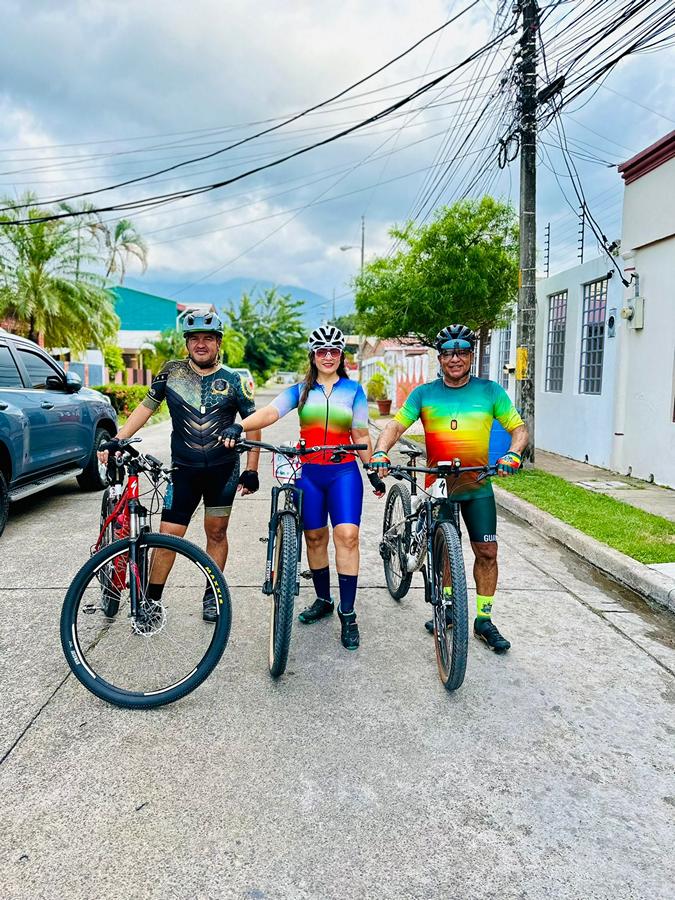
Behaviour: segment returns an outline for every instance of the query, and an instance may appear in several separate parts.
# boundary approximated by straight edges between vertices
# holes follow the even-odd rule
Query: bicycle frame
[[[103,523],[94,550],[100,549],[107,528],[114,522],[122,518],[123,530],[127,531],[130,541],[128,559],[128,566],[131,577],[129,584],[131,615],[136,618],[138,612],[140,596],[142,592],[138,553],[138,540],[141,534],[148,530],[147,519],[148,511],[139,501],[139,473],[133,470],[133,462],[131,460],[128,480],[113,510]],[[113,482],[113,486],[121,484],[118,475]],[[124,577],[120,572],[120,578]]]

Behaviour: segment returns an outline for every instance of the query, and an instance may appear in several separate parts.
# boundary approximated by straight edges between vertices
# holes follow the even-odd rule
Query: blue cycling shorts
[[[314,464],[303,464],[301,475],[295,485],[303,491],[302,511],[303,530],[312,530],[326,527],[329,515],[333,527],[340,524],[348,524],[360,525],[364,490],[360,469],[355,460],[347,463],[330,465]]]

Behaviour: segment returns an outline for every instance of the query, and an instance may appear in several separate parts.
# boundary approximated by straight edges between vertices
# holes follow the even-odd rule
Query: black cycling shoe
[[[511,643],[505,638],[501,634],[490,618],[476,618],[474,622],[474,635],[485,642],[489,647],[499,654],[504,653],[510,649]]]
[[[356,615],[353,611],[349,613],[342,613],[338,607],[338,613],[341,623],[341,641],[343,646],[349,650],[356,650],[359,646],[360,640],[359,629],[356,620]]]
[[[203,610],[202,617],[204,621],[211,622],[217,622],[217,610],[215,594],[209,586],[204,592],[203,601]]]
[[[313,604],[302,611],[298,616],[298,620],[304,624],[311,624],[323,618],[333,614],[334,610],[334,605],[333,601],[326,601],[317,597]]]

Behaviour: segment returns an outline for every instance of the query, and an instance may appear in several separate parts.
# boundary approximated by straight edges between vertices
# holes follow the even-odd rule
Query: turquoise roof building
[[[120,332],[154,332],[158,333],[166,329],[175,328],[177,315],[177,301],[128,288],[120,285],[110,289],[116,312],[120,319]]]

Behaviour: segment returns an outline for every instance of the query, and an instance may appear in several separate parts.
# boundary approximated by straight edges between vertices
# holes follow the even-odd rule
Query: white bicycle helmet
[[[331,325],[317,327],[310,335],[308,341],[308,349],[314,351],[320,348],[327,348],[336,349],[343,351],[345,347],[346,343],[343,332],[335,326]]]

